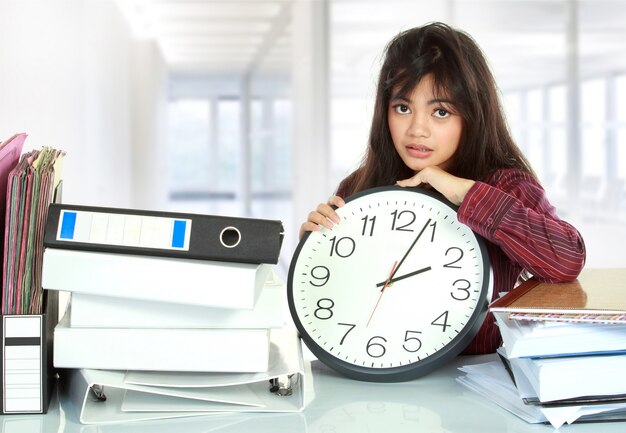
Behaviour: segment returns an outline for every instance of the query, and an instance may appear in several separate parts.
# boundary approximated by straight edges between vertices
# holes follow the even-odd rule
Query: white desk
[[[301,414],[241,414],[193,417],[179,419],[111,425],[82,425],[78,423],[76,409],[62,396],[54,399],[47,415],[0,416],[2,433],[54,433],[58,432],[87,433],[134,433],[139,432],[162,433],[341,433],[500,433],[555,432],[551,426],[528,424],[483,398],[467,390],[454,380],[460,374],[455,368],[466,364],[484,362],[496,355],[474,357],[460,357],[453,363],[427,376],[411,382],[391,384],[366,383],[343,378],[317,361],[311,361],[315,398]],[[577,424],[562,427],[558,432],[587,433],[614,433],[626,431],[626,423]]]

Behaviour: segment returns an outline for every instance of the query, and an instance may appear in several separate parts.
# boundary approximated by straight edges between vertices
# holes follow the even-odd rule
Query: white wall
[[[133,187],[131,196],[132,206],[141,209],[165,209],[168,197],[167,170],[167,90],[168,84],[166,66],[162,55],[153,41],[138,40],[133,43],[132,58],[132,115],[131,156],[132,162],[131,183]]]
[[[135,40],[116,4],[109,0],[67,0],[61,1],[29,0],[0,0],[0,140],[19,132],[26,132],[30,135],[25,144],[28,149],[49,146],[65,150],[63,202],[70,203],[126,207],[159,207],[161,198],[147,190],[165,191],[158,185],[163,176],[163,162],[153,158],[163,136],[166,83],[164,62],[154,44]]]

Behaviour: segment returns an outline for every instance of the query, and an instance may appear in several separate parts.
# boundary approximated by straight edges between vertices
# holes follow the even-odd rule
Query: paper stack
[[[65,374],[67,386],[81,410],[80,420],[85,423],[173,417],[232,411],[300,411],[304,406],[302,379],[294,386],[293,380],[303,374],[302,354],[296,335],[281,335],[284,322],[284,284],[275,277],[272,266],[277,262],[282,238],[282,224],[276,221],[132,210],[63,205],[51,207],[46,229],[42,284],[47,289],[72,292],[68,310],[54,331],[54,366],[70,370]],[[276,393],[291,393],[288,399],[271,398]]]
[[[42,244],[43,230],[49,203],[59,198],[61,187],[61,164],[64,152],[47,147],[22,153],[23,146],[27,137],[26,133],[19,133],[0,143],[0,219],[2,262],[0,269],[2,292],[2,316],[0,320],[0,414],[46,413],[56,380],[49,355],[52,349],[51,338],[52,328],[58,321],[58,311],[57,297],[44,292],[41,287]]]
[[[458,380],[529,422],[549,422],[557,428],[564,424],[582,421],[626,419],[626,354],[626,269],[585,269],[574,283],[549,284],[530,279],[489,306],[502,333],[504,345],[499,351],[500,359],[488,365],[468,366],[461,368],[467,374]]]

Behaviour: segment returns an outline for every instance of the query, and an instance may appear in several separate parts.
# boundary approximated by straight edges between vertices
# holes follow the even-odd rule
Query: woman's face
[[[429,166],[437,166],[446,170],[452,157],[458,148],[462,131],[463,123],[451,101],[445,98],[437,98],[434,93],[432,75],[425,75],[409,95],[393,93],[391,97],[388,109],[388,123],[394,145],[404,164],[416,173]]]

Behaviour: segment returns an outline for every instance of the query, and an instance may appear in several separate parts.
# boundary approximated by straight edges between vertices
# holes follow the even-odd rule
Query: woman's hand
[[[318,231],[323,226],[330,229],[335,224],[339,223],[340,219],[332,206],[341,207],[345,204],[344,200],[338,196],[331,196],[327,203],[322,203],[313,211],[309,213],[307,221],[302,224],[299,233],[299,240],[303,237],[304,233],[308,231]]]
[[[457,206],[461,204],[470,188],[474,185],[475,181],[454,176],[440,168],[435,166],[431,166],[423,169],[412,177],[408,179],[398,181],[397,185],[405,187],[417,186],[421,184],[425,184],[429,185],[442,194],[451,202]]]

